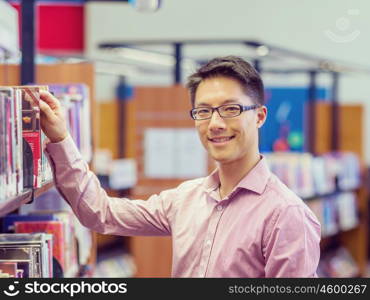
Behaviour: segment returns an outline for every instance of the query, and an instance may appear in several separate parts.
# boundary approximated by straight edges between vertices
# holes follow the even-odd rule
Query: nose
[[[219,115],[218,111],[214,111],[210,120],[209,121],[209,126],[208,124],[209,130],[213,131],[222,130],[226,128],[226,124],[224,119]]]

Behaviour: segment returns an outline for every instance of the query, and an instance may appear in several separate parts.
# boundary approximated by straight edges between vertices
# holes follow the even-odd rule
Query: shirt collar
[[[242,179],[235,188],[234,191],[238,188],[243,188],[254,192],[259,194],[263,193],[265,189],[271,173],[270,172],[266,159],[262,154],[259,161]],[[220,182],[219,177],[219,172],[216,168],[210,175],[206,177],[203,186],[206,192],[209,193],[215,190],[219,187]]]

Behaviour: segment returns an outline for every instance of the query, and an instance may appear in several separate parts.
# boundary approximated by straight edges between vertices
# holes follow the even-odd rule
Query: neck
[[[247,156],[247,159],[243,159],[231,162],[232,163],[220,163],[218,167],[219,172],[220,186],[220,195],[222,199],[227,195],[231,193],[231,192],[235,187],[249,172],[258,163],[260,159],[260,155],[258,151],[257,151]]]

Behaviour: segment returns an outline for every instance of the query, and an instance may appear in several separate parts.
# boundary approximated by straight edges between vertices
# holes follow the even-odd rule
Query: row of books
[[[16,214],[12,214],[5,216],[2,220],[2,227],[0,236],[2,239],[1,248],[11,247],[17,240],[21,245],[26,239],[33,241],[36,233],[43,233],[40,237],[47,242],[48,247],[41,251],[47,251],[45,255],[52,263],[45,272],[33,273],[26,272],[23,277],[73,277],[78,271],[79,262],[78,260],[77,241],[75,237],[75,226],[72,213],[68,211],[36,211],[26,215]],[[4,263],[9,263],[20,258],[17,251],[12,254],[8,251],[2,251],[0,254],[0,261]],[[32,268],[36,268],[32,263],[39,263],[39,259],[34,261],[30,261]]]
[[[40,112],[39,103],[41,90],[50,90],[60,101],[65,111],[69,132],[86,160],[90,161],[92,156],[89,93],[87,86],[83,84],[72,84],[68,85],[0,87],[0,202],[20,194],[25,188],[39,188],[46,182],[52,180],[52,171],[43,149],[47,140],[41,129],[40,122]]]
[[[42,144],[45,138],[41,131],[40,126],[39,91],[48,88],[44,87],[0,87],[0,188],[0,200],[14,196],[22,192],[25,187],[40,187],[44,181],[50,180],[52,176],[50,167],[47,162],[46,158],[42,153]]]
[[[96,267],[94,272],[93,277],[102,278],[124,278],[133,277],[136,272],[136,266],[133,259],[132,255],[127,253],[123,253],[123,248],[118,249],[114,250],[99,255]]]
[[[347,249],[343,247],[338,247],[338,248],[330,250],[323,254],[320,260],[317,272],[319,277],[344,278],[359,277],[360,271],[358,266],[353,257]]]
[[[269,164],[272,171],[290,188],[298,195],[303,198],[313,197],[317,195],[323,195],[335,192],[337,189],[345,191],[354,189],[359,187],[361,182],[361,175],[359,159],[356,155],[350,152],[341,152],[329,153],[319,156],[314,156],[309,153],[283,152],[276,152],[274,153],[268,153],[264,154]]]
[[[326,237],[334,235],[341,231],[347,231],[356,227],[359,224],[358,207],[355,193],[349,192],[343,192],[332,195],[307,201],[307,204],[315,214],[322,225],[321,230],[322,237]]]

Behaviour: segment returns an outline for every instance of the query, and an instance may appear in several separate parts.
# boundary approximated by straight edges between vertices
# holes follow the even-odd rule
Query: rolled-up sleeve
[[[168,190],[156,195],[151,196],[148,200],[132,200],[125,198],[119,198],[109,197],[106,192],[101,186],[99,181],[95,174],[90,170],[88,165],[82,158],[70,135],[62,141],[58,143],[49,143],[46,147],[46,152],[53,169],[55,186],[63,197],[71,206],[75,214],[83,225],[95,231],[105,234],[109,234],[129,236],[136,235],[171,235],[171,230],[168,216],[172,207],[172,203],[176,195],[175,190]]]
[[[292,205],[286,207],[277,209],[271,219],[268,237],[266,239],[264,248],[266,264],[265,265],[265,277],[317,277],[316,272],[320,257],[320,225],[312,213],[303,205]]]

